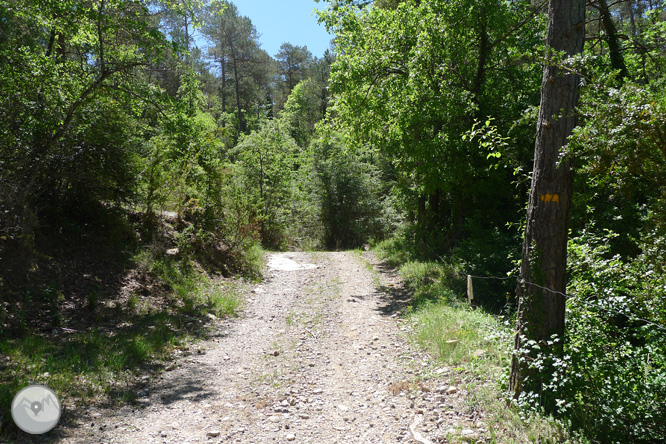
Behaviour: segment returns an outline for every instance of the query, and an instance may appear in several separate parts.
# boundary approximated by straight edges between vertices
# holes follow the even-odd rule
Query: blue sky
[[[328,34],[323,26],[318,25],[316,16],[313,12],[315,8],[323,9],[327,6],[325,2],[318,3],[313,0],[231,0],[237,7],[240,15],[249,17],[260,35],[261,47],[274,57],[282,43],[288,42],[294,45],[306,46],[314,56],[321,57],[327,48],[332,37]]]

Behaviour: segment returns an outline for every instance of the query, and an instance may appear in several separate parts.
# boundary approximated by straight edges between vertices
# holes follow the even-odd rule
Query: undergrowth
[[[166,254],[163,239],[139,248],[125,266],[125,289],[114,288],[112,295],[96,290],[89,291],[85,297],[67,298],[53,286],[46,287],[53,302],[50,315],[37,314],[41,321],[30,323],[35,311],[21,315],[20,309],[28,305],[18,305],[11,314],[14,321],[26,318],[25,324],[15,322],[0,335],[0,418],[5,417],[2,435],[10,440],[19,433],[13,423],[5,420],[11,417],[9,410],[14,395],[28,384],[44,384],[54,390],[63,404],[64,412],[61,422],[72,420],[70,414],[89,404],[110,404],[133,402],[145,381],[140,376],[161,371],[166,367],[174,350],[206,337],[211,330],[215,319],[237,315],[241,309],[246,282],[257,280],[263,268],[263,252],[257,243],[243,252],[242,265],[245,277],[225,278],[208,271],[198,263],[196,249],[190,249],[187,254]],[[76,305],[75,309],[54,308]],[[53,319],[53,313],[58,313],[57,322]]]
[[[410,339],[433,358],[465,375],[468,409],[485,411],[490,443],[582,443],[586,441],[570,432],[568,425],[561,420],[522,410],[507,399],[508,375],[511,361],[513,330],[512,316],[490,314],[479,307],[471,307],[466,303],[465,288],[460,264],[418,260],[418,255],[409,249],[403,240],[394,238],[375,245],[375,252],[386,263],[398,269],[404,285],[411,295],[410,304],[405,312],[410,331]]]

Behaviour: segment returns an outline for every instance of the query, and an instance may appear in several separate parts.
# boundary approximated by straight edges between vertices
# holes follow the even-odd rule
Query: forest
[[[277,54],[268,54],[259,43],[260,30],[228,0],[0,0],[0,383],[0,414],[29,375],[58,371],[59,366],[30,359],[68,347],[43,337],[54,329],[72,330],[92,338],[84,353],[95,354],[95,347],[136,348],[116,363],[95,363],[82,356],[61,366],[76,369],[51,384],[90,394],[95,385],[77,379],[78,366],[98,366],[115,378],[193,332],[158,331],[141,340],[138,331],[125,343],[106,343],[97,334],[97,326],[154,298],[149,322],[175,322],[163,312],[231,314],[241,303],[207,284],[209,275],[248,282],[260,278],[262,250],[336,250],[369,247],[398,270],[413,293],[412,310],[465,301],[468,275],[474,282],[475,309],[506,320],[517,334],[504,345],[514,350],[501,378],[505,397],[522,411],[552,416],[583,442],[664,442],[666,435],[666,55],[666,4],[660,0],[320,0],[318,19],[334,37],[327,53],[314,56],[306,47],[284,42]],[[118,295],[127,271],[132,269],[134,290]],[[565,39],[576,38],[568,48],[554,42],[566,21]],[[558,233],[542,233],[545,224]]]

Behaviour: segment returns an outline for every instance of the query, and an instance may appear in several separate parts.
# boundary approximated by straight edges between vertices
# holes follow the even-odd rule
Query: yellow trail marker
[[[558,202],[559,204],[559,195],[557,194],[546,194],[540,196],[540,200],[546,203],[551,202]]]

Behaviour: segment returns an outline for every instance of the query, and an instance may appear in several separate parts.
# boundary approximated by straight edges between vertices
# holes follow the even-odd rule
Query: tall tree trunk
[[[553,53],[559,50],[571,56],[582,52],[585,34],[585,0],[550,0],[548,14],[547,63],[543,71],[541,102],[537,126],[534,163],[521,265],[521,282],[517,289],[519,301],[515,347],[510,378],[510,388],[518,398],[522,393],[533,393],[537,395],[542,406],[551,412],[555,406],[555,394],[544,391],[544,386],[556,369],[552,360],[562,355],[565,314],[566,266],[567,241],[572,179],[570,161],[560,159],[560,150],[565,145],[577,122],[575,109],[578,101],[579,76],[561,69],[551,60],[556,59]],[[538,357],[545,357],[545,365],[541,368],[536,364]],[[553,344],[553,336],[559,339]]]
[[[60,32],[58,35],[58,39],[57,52],[59,56],[58,62],[63,65],[66,61],[66,42],[64,33]]]
[[[221,75],[222,83],[221,90],[222,108],[222,112],[226,114],[226,58],[225,54],[222,54],[220,62],[221,66]],[[223,120],[223,127],[227,126],[226,125],[226,121]]]
[[[607,4],[606,0],[598,0],[601,17],[606,34],[605,39],[608,45],[612,68],[617,71],[619,71],[620,78],[620,82],[623,82],[629,75],[621,49],[616,28]]]
[[[234,73],[234,82],[236,101],[237,109],[238,123],[239,135],[245,131],[245,125],[243,119],[241,104],[240,93],[239,77],[238,66],[238,62],[234,45],[232,40],[229,39],[230,54],[232,58],[233,69]]]
[[[624,2],[625,13],[627,13],[630,19],[631,30],[631,34],[634,39],[637,35],[637,31],[634,11],[633,6],[633,0],[628,0]]]
[[[189,57],[190,47],[189,25],[189,18],[186,12],[184,15],[184,23],[185,39],[185,43],[186,49],[188,53],[188,59],[187,57],[188,62],[192,62],[191,61]]]

